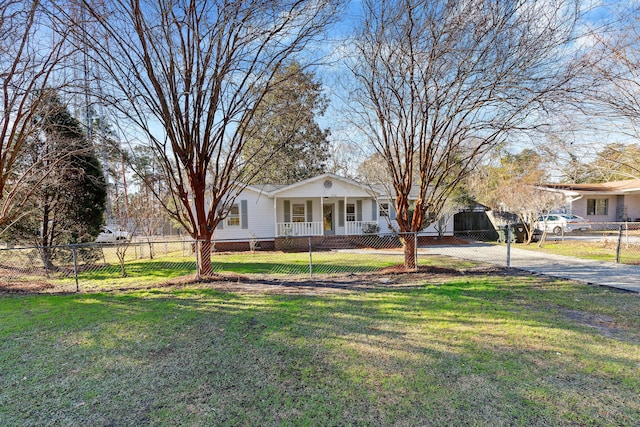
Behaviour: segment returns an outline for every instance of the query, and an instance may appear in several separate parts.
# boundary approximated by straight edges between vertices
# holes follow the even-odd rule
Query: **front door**
[[[334,225],[333,210],[334,204],[323,205],[323,229],[325,235],[331,235],[335,234]]]

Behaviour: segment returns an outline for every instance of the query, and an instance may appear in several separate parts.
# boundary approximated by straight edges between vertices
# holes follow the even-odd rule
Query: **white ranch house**
[[[353,180],[332,174],[324,174],[289,185],[266,185],[246,187],[236,199],[227,216],[214,232],[215,241],[236,240],[246,241],[255,240],[265,241],[285,238],[309,236],[348,236],[374,233],[383,234],[397,230],[392,197]],[[453,235],[453,227],[448,224],[442,235]],[[423,234],[436,233],[433,225],[423,231]]]

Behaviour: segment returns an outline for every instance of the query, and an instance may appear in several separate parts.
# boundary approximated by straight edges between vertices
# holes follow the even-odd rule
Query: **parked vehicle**
[[[536,229],[550,233],[559,236],[565,233],[568,233],[576,231],[589,231],[592,227],[588,220],[576,215],[570,214],[551,214],[540,216],[536,222]]]
[[[102,230],[94,242],[99,243],[114,243],[129,240],[130,236],[128,232],[124,230],[114,228],[107,226],[103,226]]]

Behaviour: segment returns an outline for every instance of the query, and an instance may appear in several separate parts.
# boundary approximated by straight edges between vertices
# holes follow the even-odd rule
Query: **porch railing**
[[[366,232],[372,232],[377,225],[377,221],[346,221],[346,235],[358,235],[363,234]]]
[[[323,222],[289,222],[287,223],[277,223],[277,231],[278,237],[295,236],[318,236],[323,235]]]

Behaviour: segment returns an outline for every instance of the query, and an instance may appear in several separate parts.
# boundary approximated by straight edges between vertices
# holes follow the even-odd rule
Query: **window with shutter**
[[[226,222],[228,226],[239,226],[240,224],[240,209],[238,204],[233,204],[230,209],[227,218]]]
[[[301,222],[305,222],[305,205],[303,204],[295,204],[295,202],[292,206],[292,222],[297,223]]]
[[[346,206],[346,218],[347,222],[354,222],[356,219],[356,211],[355,204],[349,203]]]

